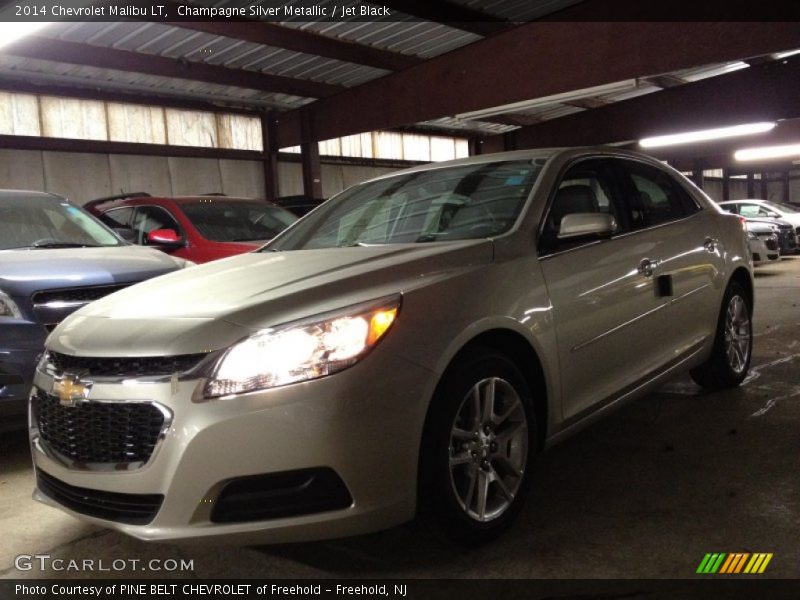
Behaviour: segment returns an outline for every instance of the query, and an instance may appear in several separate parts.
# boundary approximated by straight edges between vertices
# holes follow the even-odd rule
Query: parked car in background
[[[27,403],[35,366],[47,335],[67,315],[92,301],[149,278],[176,270],[192,263],[172,258],[154,250],[133,246],[122,240],[100,222],[80,208],[53,194],[25,191],[1,190],[0,195],[0,431],[24,427]]]
[[[720,202],[719,206],[728,212],[742,216],[749,220],[754,219],[769,219],[777,223],[780,229],[779,241],[782,254],[791,254],[796,252],[800,243],[800,209],[792,205],[761,200],[745,199]]]
[[[765,221],[755,220],[748,220],[743,218],[748,236],[749,244],[754,265],[757,266],[780,260],[780,252],[779,237],[780,229],[776,224]]]
[[[419,506],[453,537],[466,544],[483,544],[509,527],[521,510],[534,474],[535,454],[685,370],[704,388],[737,387],[748,373],[752,344],[753,277],[741,220],[722,211],[679,173],[650,157],[612,147],[506,152],[418,167],[359,184],[334,197],[258,251],[192,268],[105,298],[73,314],[52,332],[32,390],[31,442],[37,478],[35,498],[98,525],[114,528],[145,540],[281,542],[345,536],[385,528],[412,518]],[[68,376],[78,392],[91,380],[91,394],[79,395],[77,406],[63,406],[51,390]],[[57,426],[66,420],[74,423],[73,444]]]
[[[134,243],[157,248],[172,255],[198,263],[202,263],[251,251],[277,235],[297,219],[292,213],[271,203],[261,200],[212,195],[172,198],[154,197],[142,192],[89,201],[84,207]]]
[[[287,209],[298,217],[302,217],[322,204],[325,199],[318,199],[305,195],[295,195],[276,198],[274,201],[277,205]]]

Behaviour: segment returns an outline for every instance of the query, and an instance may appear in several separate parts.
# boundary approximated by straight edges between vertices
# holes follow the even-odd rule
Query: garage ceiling
[[[600,0],[452,0],[443,3],[424,0],[394,0],[383,3],[402,15],[378,21],[302,22],[298,20],[272,23],[254,21],[149,23],[145,22],[92,23],[57,23],[0,51],[0,89],[85,94],[95,92],[156,104],[163,100],[204,102],[214,106],[283,113],[276,132],[281,146],[295,145],[307,134],[321,140],[366,130],[408,127],[483,136],[514,131],[714,77],[748,66],[742,59],[774,58],[775,53],[800,47],[800,32],[789,24],[729,23],[674,24],[668,23],[520,23],[582,10],[590,11]],[[488,115],[470,116],[469,111],[499,106]],[[193,5],[224,6],[238,3],[197,1]],[[430,85],[447,77],[448,86]]]

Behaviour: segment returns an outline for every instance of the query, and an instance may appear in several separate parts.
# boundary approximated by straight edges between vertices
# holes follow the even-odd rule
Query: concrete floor
[[[539,457],[533,493],[515,528],[495,543],[474,552],[452,546],[416,524],[357,538],[309,544],[248,548],[148,545],[114,532],[91,527],[30,499],[33,480],[25,435],[0,437],[0,578],[67,576],[71,574],[15,570],[12,561],[17,554],[45,553],[54,557],[114,560],[120,558],[193,558],[194,572],[183,577],[260,577],[458,578],[475,577],[532,578],[691,578],[705,552],[770,552],[775,554],[764,577],[800,578],[800,431],[800,310],[800,258],[790,258],[757,271],[754,364],[748,383],[735,391],[705,395],[684,376],[656,393],[632,404]],[[156,573],[122,573],[106,575],[167,576]]]

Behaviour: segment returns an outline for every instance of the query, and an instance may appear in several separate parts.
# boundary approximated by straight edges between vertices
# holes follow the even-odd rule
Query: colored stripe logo
[[[773,553],[707,553],[704,557],[697,569],[696,573],[701,574],[757,574],[764,573],[767,566],[773,557]]]

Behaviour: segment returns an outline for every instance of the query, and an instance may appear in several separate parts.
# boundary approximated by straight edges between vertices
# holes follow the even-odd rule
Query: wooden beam
[[[324,57],[391,71],[396,71],[418,64],[423,61],[415,56],[385,50],[366,45],[360,44],[266,22],[244,21],[180,21],[169,23],[173,26],[284,49],[311,55]]]
[[[402,13],[425,20],[443,24],[458,29],[483,36],[490,36],[508,29],[513,24],[501,18],[469,7],[458,3],[439,0],[435,1],[427,0],[381,0],[380,4]]]
[[[309,197],[322,200],[321,166],[319,150],[319,143],[315,141],[316,137],[311,129],[312,125],[309,120],[304,120],[303,126],[304,132],[304,140],[301,144],[302,178],[304,194]]]
[[[181,60],[135,52],[91,45],[38,36],[28,36],[3,48],[0,52],[27,58],[163,76],[252,89],[273,93],[281,93],[314,98],[329,96],[344,91],[344,87],[312,81],[225,67],[192,61]]]
[[[279,179],[278,158],[279,150],[275,143],[275,128],[276,120],[273,113],[261,116],[262,144],[264,153],[263,164],[263,168],[265,188],[265,198],[271,201],[278,197],[279,193]]]
[[[367,83],[285,114],[279,123],[278,136],[282,147],[295,145],[301,141],[300,112],[309,113],[320,140],[366,131],[384,129],[640,77],[708,64],[730,61],[800,46],[800,32],[794,23],[726,22],[681,23],[669,22],[582,22],[578,23],[534,22],[517,27],[426,61],[421,64]],[[447,85],[420,85],[420,82],[447,82]]]

